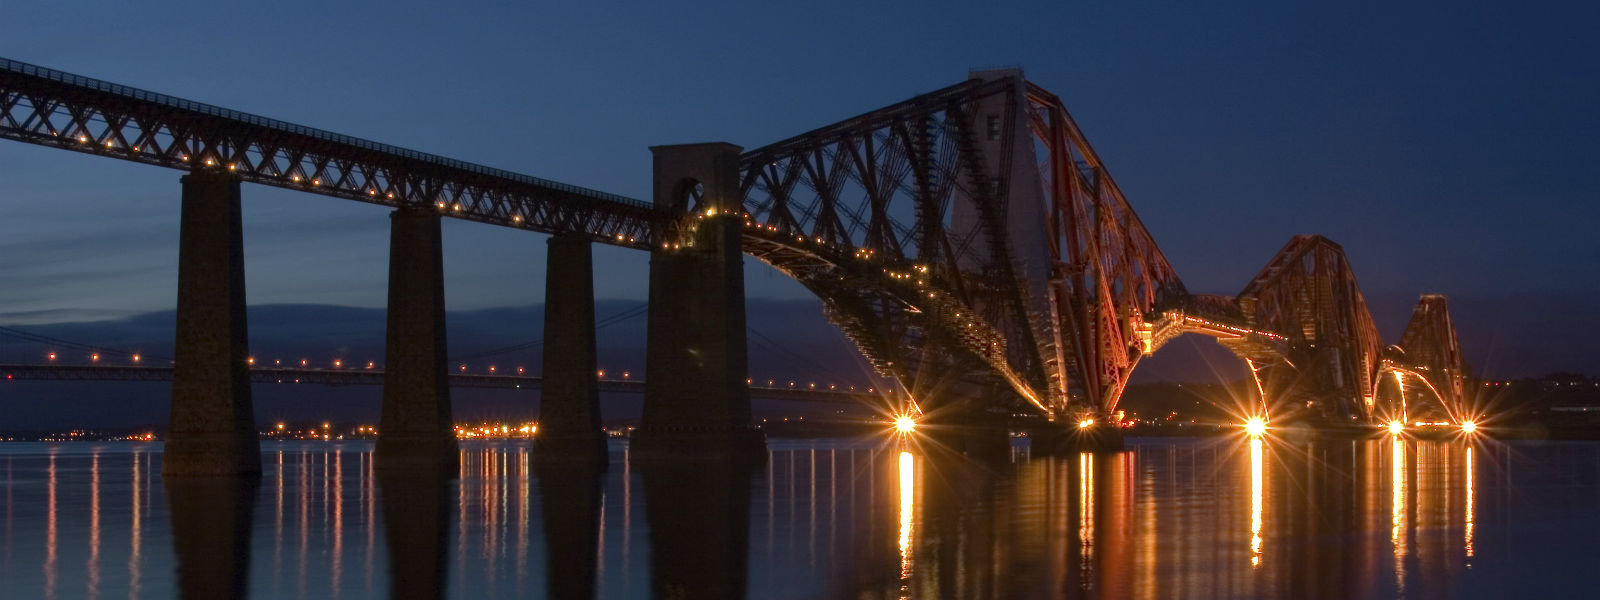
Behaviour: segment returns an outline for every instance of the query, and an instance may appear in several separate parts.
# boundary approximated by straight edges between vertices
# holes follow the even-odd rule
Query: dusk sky
[[[1368,295],[1403,298],[1436,291],[1485,308],[1456,315],[1471,360],[1516,363],[1506,352],[1525,343],[1571,359],[1558,366],[1600,372],[1600,323],[1588,301],[1600,294],[1600,180],[1593,165],[1600,136],[1600,6],[1590,3],[1341,3],[1323,8],[1276,3],[941,3],[627,3],[389,3],[19,3],[7,7],[0,56],[238,110],[647,200],[651,145],[717,140],[755,147],[962,80],[969,69],[1013,65],[1061,97],[1191,291],[1233,294],[1295,233],[1321,233],[1343,245]],[[0,326],[93,320],[172,308],[176,295],[179,171],[0,141]],[[260,186],[244,188],[247,287],[251,304],[312,303],[381,308],[386,297],[388,209]],[[447,300],[452,310],[533,304],[543,298],[544,236],[470,223],[445,222]],[[645,298],[647,255],[597,246],[597,295],[606,298]],[[751,260],[749,295],[800,299],[807,291]],[[1392,339],[1410,311],[1401,303],[1398,314],[1376,315]]]

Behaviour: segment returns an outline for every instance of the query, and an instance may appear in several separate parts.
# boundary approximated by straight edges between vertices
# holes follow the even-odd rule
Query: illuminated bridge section
[[[918,398],[952,395],[995,397],[1002,391],[1050,417],[1077,412],[1101,412],[1113,407],[1151,336],[1143,321],[1165,307],[1182,305],[1189,296],[1176,274],[1058,98],[1013,70],[975,72],[967,81],[745,153],[741,165],[747,252],[797,279],[822,298],[830,318],[845,331],[880,374],[896,378]]]
[[[1286,352],[1286,337],[1274,332],[1249,327],[1235,298],[1209,294],[1194,294],[1185,299],[1180,307],[1166,308],[1153,315],[1156,319],[1136,324],[1140,348],[1145,355],[1152,354],[1180,335],[1190,333],[1205,335],[1221,341],[1254,343],[1281,352]]]
[[[1004,193],[989,183],[1002,166],[986,159],[981,135],[974,130],[986,104],[1014,104],[1022,90],[1019,77],[988,80],[974,79],[744,153],[740,167],[746,220],[745,251],[801,282],[823,300],[828,317],[845,332],[879,373],[894,378],[921,399],[942,391],[975,392],[1001,388],[1047,415],[1059,411],[1064,401],[1038,351],[1019,287],[1024,281],[1009,257],[1009,231],[996,208]],[[956,213],[980,215],[987,220],[960,231]]]
[[[966,81],[744,153],[740,167],[745,251],[796,279],[822,299],[829,318],[842,329],[879,373],[895,379],[919,401],[937,401],[938,396],[1017,399],[1008,409],[1036,410],[1049,418],[1112,413],[1138,361],[1185,332],[1210,336],[1248,362],[1253,373],[1264,368],[1285,373],[1330,419],[1372,421],[1382,373],[1460,373],[1459,355],[1448,342],[1440,350],[1406,356],[1398,349],[1383,363],[1382,343],[1342,247],[1319,235],[1296,235],[1235,297],[1190,294],[1057,96],[1010,70],[974,72]],[[1436,320],[1420,322],[1401,346],[1453,335],[1453,325]],[[1457,385],[1445,375],[1437,384],[1448,398]]]
[[[1287,289],[1316,281],[1280,277],[1301,254],[1285,253],[1240,297],[1190,294],[1057,96],[1010,70],[973,73],[970,80],[744,153],[741,163],[745,251],[800,281],[822,299],[831,320],[841,327],[879,373],[896,379],[919,400],[942,395],[1016,398],[1052,419],[1060,415],[1113,412],[1138,361],[1185,332],[1211,336],[1261,362],[1294,362],[1296,325],[1276,316],[1302,313],[1292,302],[1317,291]],[[1340,391],[1369,390],[1372,377],[1334,377],[1356,383]],[[1317,252],[1321,246],[1296,238],[1295,247]]]
[[[1389,400],[1387,406],[1380,406],[1390,417],[1405,423],[1436,422],[1441,418],[1456,424],[1477,421],[1479,417],[1468,401],[1466,381],[1470,374],[1463,358],[1446,297],[1436,293],[1421,296],[1399,344],[1385,348],[1380,370],[1391,376],[1395,392],[1386,396]]]
[[[0,58],[0,137],[24,142],[187,171],[202,166],[225,168],[243,181],[386,206],[426,206],[450,217],[549,233],[583,233],[598,242],[640,248],[652,248],[655,237],[673,228],[672,219],[641,201],[325,131]]]

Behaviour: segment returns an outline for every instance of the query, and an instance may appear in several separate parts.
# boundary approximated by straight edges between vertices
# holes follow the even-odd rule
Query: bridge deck
[[[172,367],[119,365],[0,364],[0,381],[132,381],[165,382],[172,381]],[[382,386],[385,372],[380,369],[306,369],[267,367],[251,367],[250,374],[252,382],[260,384],[306,384],[336,386]],[[751,397],[774,400],[862,404],[881,400],[881,394],[849,391],[803,389],[751,385]],[[509,389],[541,389],[543,379],[539,376],[453,373],[448,377],[451,387]],[[599,391],[642,394],[646,388],[644,380],[599,379]]]

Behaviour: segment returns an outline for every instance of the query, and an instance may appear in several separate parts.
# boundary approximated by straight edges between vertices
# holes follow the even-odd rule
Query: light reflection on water
[[[1391,525],[1390,536],[1393,549],[1393,565],[1395,577],[1395,584],[1399,591],[1403,592],[1405,588],[1405,558],[1408,552],[1406,541],[1408,530],[1406,526],[1406,512],[1409,507],[1406,501],[1406,445],[1403,439],[1394,435],[1390,440],[1391,465],[1390,470],[1390,511]]]
[[[1038,457],[1019,449],[1008,464],[983,466],[919,447],[844,441],[773,441],[767,465],[751,469],[700,465],[634,466],[619,443],[606,473],[540,466],[524,444],[474,443],[464,447],[456,480],[383,475],[374,469],[369,444],[266,442],[261,482],[161,481],[159,443],[0,444],[5,505],[0,572],[5,597],[78,598],[164,598],[195,590],[263,598],[380,597],[1125,598],[1583,595],[1600,497],[1600,443],[1490,444],[1484,446],[1399,439],[1293,444],[1270,439],[1134,440],[1126,453]]]
[[[1263,484],[1264,470],[1263,466],[1264,448],[1264,441],[1258,436],[1252,436],[1249,440],[1251,467],[1251,537],[1250,546],[1251,556],[1250,563],[1253,568],[1259,568],[1261,564],[1262,545],[1263,505],[1264,488]]]

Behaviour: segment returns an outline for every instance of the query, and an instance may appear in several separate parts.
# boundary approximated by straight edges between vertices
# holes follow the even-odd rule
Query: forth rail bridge
[[[746,253],[804,284],[880,375],[894,380],[906,409],[925,421],[1003,432],[1009,416],[1028,415],[1039,447],[1121,444],[1110,422],[1138,361],[1184,332],[1211,336],[1246,362],[1259,388],[1247,416],[1327,431],[1372,429],[1422,418],[1471,430],[1477,417],[1464,396],[1467,375],[1444,296],[1423,295],[1398,345],[1382,342],[1342,247],[1318,235],[1297,235],[1234,297],[1192,293],[1186,288],[1057,96],[1012,69],[973,72],[962,82],[759,148],[713,143],[653,147],[653,193],[647,202],[418,152],[0,58],[0,138],[181,170],[181,234],[171,413],[162,470],[166,475],[257,473],[260,457],[251,399],[241,226],[241,184],[246,182],[393,207],[378,465],[389,469],[453,469],[457,454],[450,405],[440,224],[443,217],[549,234],[544,333],[544,352],[538,449],[542,457],[603,457],[595,350],[592,243],[651,252],[644,405],[629,456],[643,461],[761,456],[762,436],[751,423],[742,262]]]

